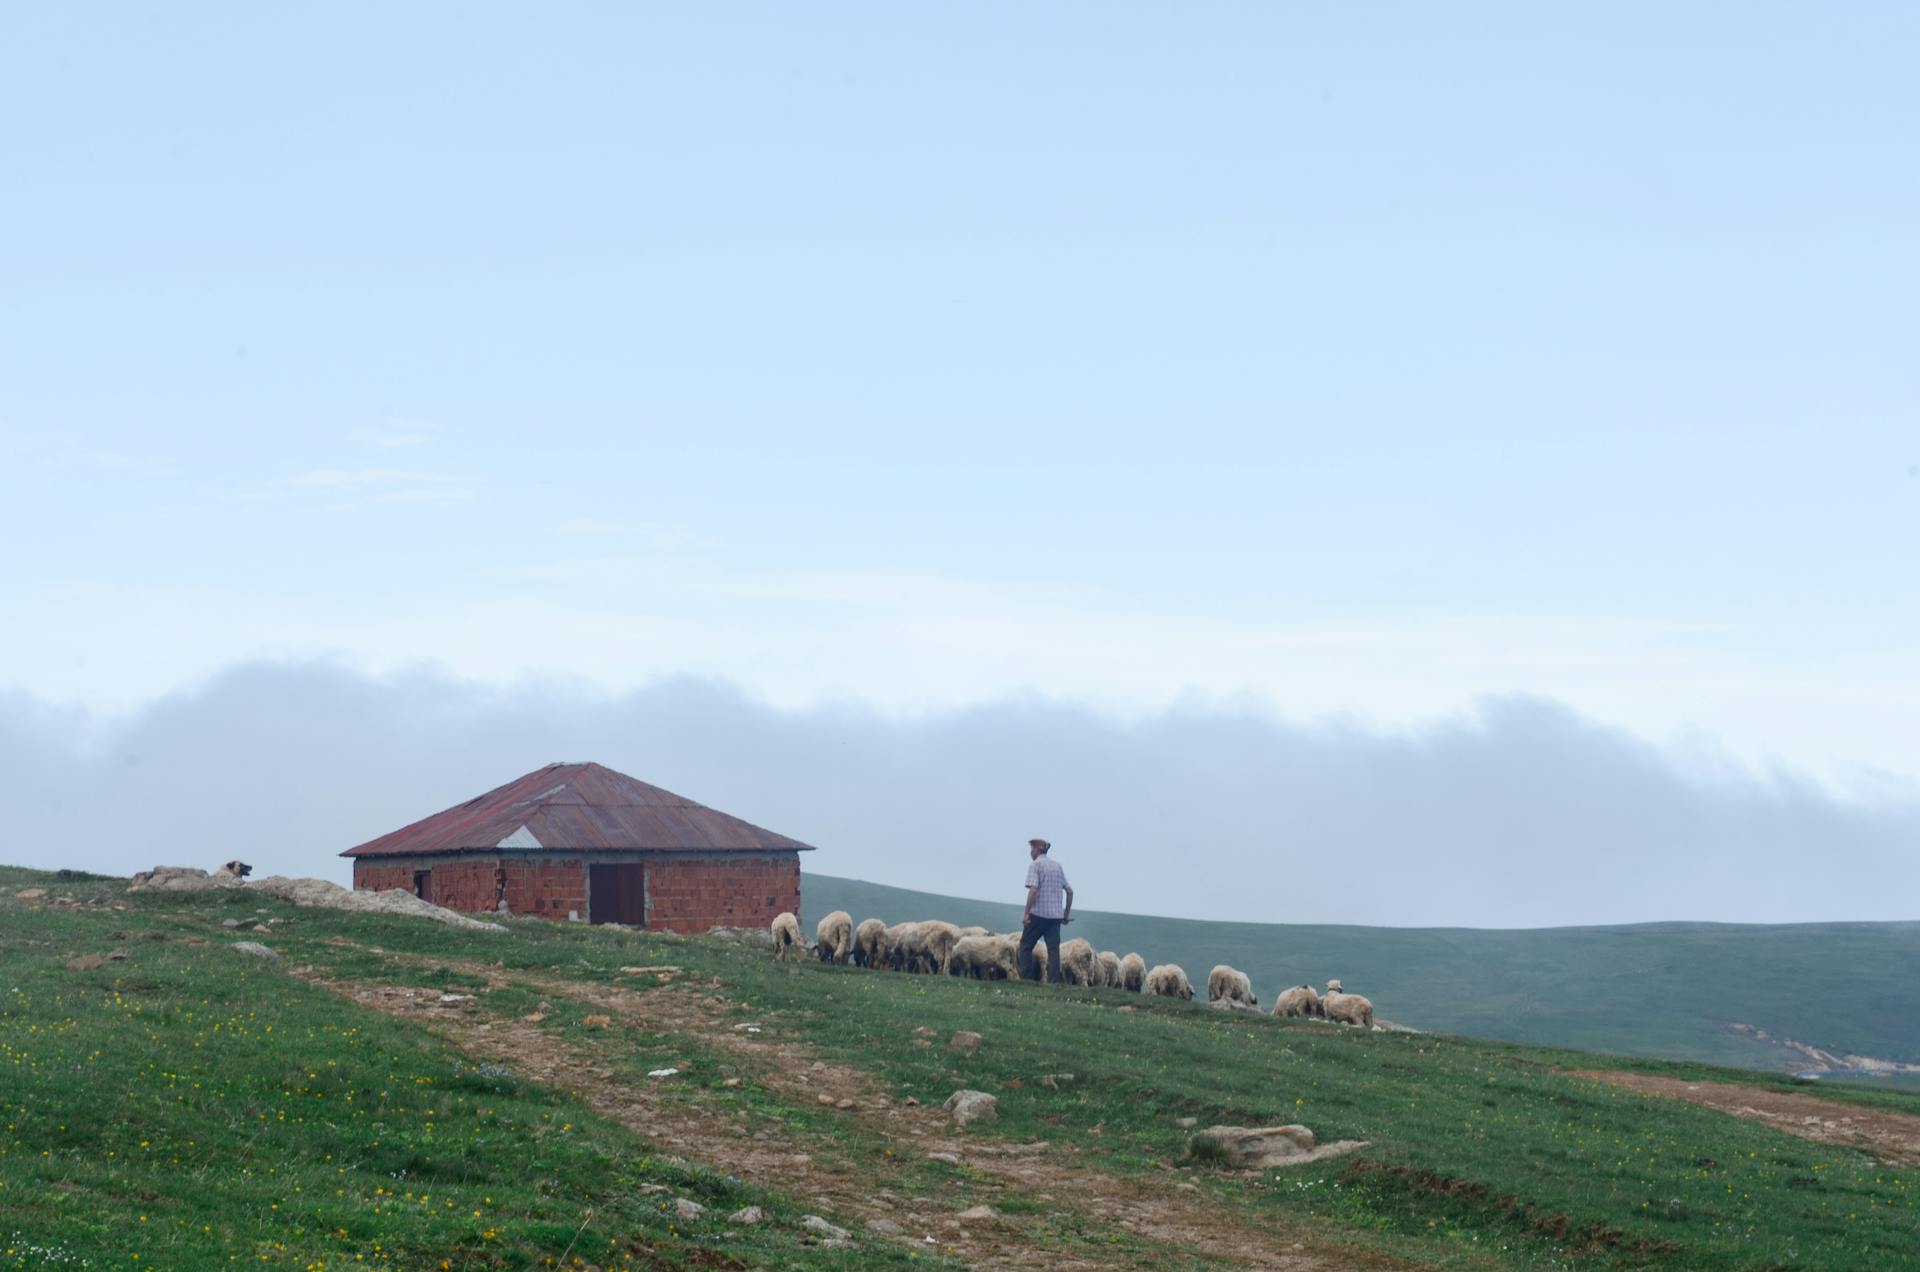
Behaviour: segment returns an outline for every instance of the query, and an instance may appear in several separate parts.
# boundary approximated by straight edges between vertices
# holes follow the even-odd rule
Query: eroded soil
[[[1749,1085],[1693,1081],[1633,1071],[1580,1071],[1575,1075],[1651,1095],[1696,1103],[1733,1116],[1763,1122],[1789,1134],[1823,1143],[1859,1149],[1889,1164],[1920,1165],[1920,1116],[1844,1103],[1809,1094],[1775,1091]]]

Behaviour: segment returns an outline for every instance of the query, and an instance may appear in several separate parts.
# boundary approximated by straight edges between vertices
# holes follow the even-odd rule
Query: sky
[[[1906,55],[1920,29],[1912,7],[1435,5],[832,4],[671,6],[339,5],[304,13],[195,3],[113,15],[13,6],[0,19],[0,729],[76,783],[191,702],[260,737],[233,686],[277,675],[394,709],[426,692],[538,715],[557,755],[459,733],[390,760],[421,797],[365,805],[409,817],[596,744],[672,770],[669,751],[605,723],[697,684],[744,730],[812,730],[822,749],[973,743],[962,768],[1001,772],[1004,723],[1040,711],[1062,731],[1061,798],[999,810],[1161,849],[1174,827],[1100,820],[1181,730],[1257,730],[1270,765],[1173,766],[1160,798],[1240,811],[1219,833],[1251,846],[1302,792],[1286,774],[1349,743],[1428,760],[1355,765],[1340,841],[1363,854],[1408,831],[1383,813],[1446,771],[1439,739],[1516,738],[1513,710],[1624,749],[1697,798],[1698,838],[1640,829],[1702,869],[1786,789],[1825,813],[1781,816],[1778,852],[1914,882],[1920,784],[1920,549],[1919,172],[1905,159],[1920,98]],[[1685,893],[1592,887],[1610,869],[1591,827],[1495,819],[1462,795],[1429,810],[1489,877],[1530,843],[1596,843],[1512,921],[1604,921],[1690,913]],[[823,818],[874,879],[959,892],[964,868],[878,852],[889,831]],[[776,773],[687,760],[700,789],[806,818]],[[1844,904],[1755,892],[1717,917],[1791,917]],[[1436,921],[1416,885],[1353,921]],[[1524,786],[1524,750],[1487,749],[1515,780]],[[36,793],[19,767],[0,796]]]

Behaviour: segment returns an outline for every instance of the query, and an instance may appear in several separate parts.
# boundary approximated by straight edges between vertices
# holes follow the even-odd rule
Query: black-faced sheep
[[[852,941],[852,921],[848,912],[837,910],[824,917],[816,927],[816,952],[823,963],[844,964],[849,957]]]
[[[1120,959],[1120,979],[1118,983],[1121,988],[1136,993],[1142,991],[1147,969],[1143,959],[1137,952],[1130,952]]]
[[[1061,947],[1062,980],[1066,985],[1089,986],[1095,984],[1094,977],[1098,965],[1095,951],[1088,941],[1077,937],[1063,941]]]
[[[798,920],[793,913],[783,911],[771,921],[769,929],[777,960],[784,961],[801,957],[805,951]]]
[[[1246,974],[1225,964],[1212,967],[1208,980],[1208,1002],[1224,1002],[1236,1007],[1257,1009],[1258,1003]]]
[[[1277,997],[1273,1011],[1274,1016],[1304,1018],[1325,1017],[1325,1012],[1319,997],[1309,984],[1286,989]]]
[[[1322,999],[1325,1016],[1330,1021],[1368,1028],[1372,1028],[1374,1015],[1372,1001],[1361,995],[1344,993],[1338,980],[1329,981],[1327,992]]]
[[[1144,992],[1149,995],[1191,1000],[1195,993],[1183,969],[1178,965],[1169,964],[1155,966],[1146,973],[1143,985]]]
[[[1118,988],[1122,985],[1119,955],[1111,951],[1101,951],[1097,957],[1101,985]]]
[[[852,942],[851,959],[856,966],[877,967],[881,961],[878,955],[886,930],[885,922],[875,917],[861,922],[855,930]]]
[[[975,935],[961,937],[954,945],[949,955],[946,970],[948,975],[986,980],[1018,979],[1017,949],[1018,936]]]

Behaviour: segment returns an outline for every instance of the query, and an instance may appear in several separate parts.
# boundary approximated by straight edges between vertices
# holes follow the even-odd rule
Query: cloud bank
[[[1302,725],[1212,708],[1176,710],[1128,723],[1053,701],[1011,701],[905,720],[844,706],[795,711],[766,706],[721,683],[677,680],[615,697],[553,683],[489,689],[425,672],[375,679],[328,664],[244,664],[119,720],[101,720],[17,694],[0,694],[0,790],[9,820],[6,862],[126,872],[158,863],[211,865],[238,855],[265,872],[348,877],[338,852],[550,761],[592,759],[817,845],[808,870],[984,899],[1018,899],[1028,835],[1050,836],[1086,908],[1250,921],[1512,927],[1676,919],[1792,921],[1920,918],[1920,805],[1857,806],[1788,773],[1684,772],[1661,750],[1542,699],[1502,699],[1414,732],[1386,733],[1346,724]]]

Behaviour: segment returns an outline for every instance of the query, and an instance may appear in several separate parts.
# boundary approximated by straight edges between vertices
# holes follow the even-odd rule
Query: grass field
[[[1069,931],[1102,949],[1139,950],[1150,962],[1179,962],[1196,980],[1221,961],[1247,971],[1267,1005],[1278,987],[1341,977],[1350,990],[1370,995],[1382,1016],[1418,1029],[1630,1055],[1696,1060],[1777,1071],[1794,1067],[1790,1053],[1728,1029],[1739,1022],[1825,1049],[1920,1064],[1920,923],[1766,925],[1668,924],[1520,930],[1430,929],[1216,923],[1081,910]],[[1019,906],[949,898],[808,873],[803,890],[809,921],[838,908],[861,918],[941,918],[1008,931],[1018,927]],[[1920,1076],[1871,1081],[1920,1091]],[[1020,861],[1010,871],[1017,900]]]
[[[1244,1261],[1181,1250],[1084,1201],[1104,1193],[1177,1194],[1260,1249],[1301,1249],[1325,1267],[1772,1269],[1920,1268],[1920,1170],[1562,1073],[1595,1057],[1430,1035],[1364,1033],[1099,992],[775,964],[762,948],[521,920],[501,937],[416,920],[296,909],[246,893],[127,895],[119,883],[52,884],[28,872],[0,870],[0,887],[38,883],[94,909],[0,901],[0,1267],[821,1267],[872,1268],[968,1262],[947,1215],[990,1201],[998,1251],[1033,1251],[1032,1266],[1227,1267]],[[996,1093],[1000,1120],[966,1132],[964,1161],[930,1161],[894,1122],[815,1099],[734,1043],[748,1027],[871,1082],[897,1112],[911,1098],[925,1110],[962,1085]],[[1264,1174],[1229,1174],[1189,1160],[1184,1117],[1200,1124],[1305,1122],[1323,1137],[1369,1140],[1355,1156]],[[812,1159],[806,1169],[716,1169],[692,1148],[663,1149],[706,1125],[716,1153],[794,1150]],[[530,1040],[607,1098],[657,1089],[642,1117],[620,1119],[535,1066]],[[596,1028],[594,995],[637,978],[622,967],[672,964],[681,978],[627,993],[636,1015]],[[877,1237],[815,1195],[853,1179],[826,1202],[874,1196],[910,1223],[904,1237]],[[413,1017],[378,1012],[321,984],[408,992],[427,1004]],[[994,1154],[1025,1144],[1042,1173],[1032,1186],[993,1171]],[[819,1244],[798,1222],[816,1212],[856,1233],[846,1246]],[[1649,1069],[1749,1083],[1755,1074],[1644,1062]],[[1920,1114],[1920,1098],[1834,1091],[1882,1107]],[[940,1045],[953,1029],[978,1030],[986,1042],[972,1055]],[[243,938],[268,943],[281,958],[262,963],[227,948]],[[750,1203],[769,1212],[766,1224],[735,1226],[723,1214]],[[127,957],[77,972],[68,958],[119,950]],[[499,1063],[475,1052],[515,1029]],[[682,1220],[671,1203],[684,1197],[708,1209]],[[1107,1181],[1078,1195],[1059,1187],[1075,1178]],[[227,929],[262,918],[271,933]]]

